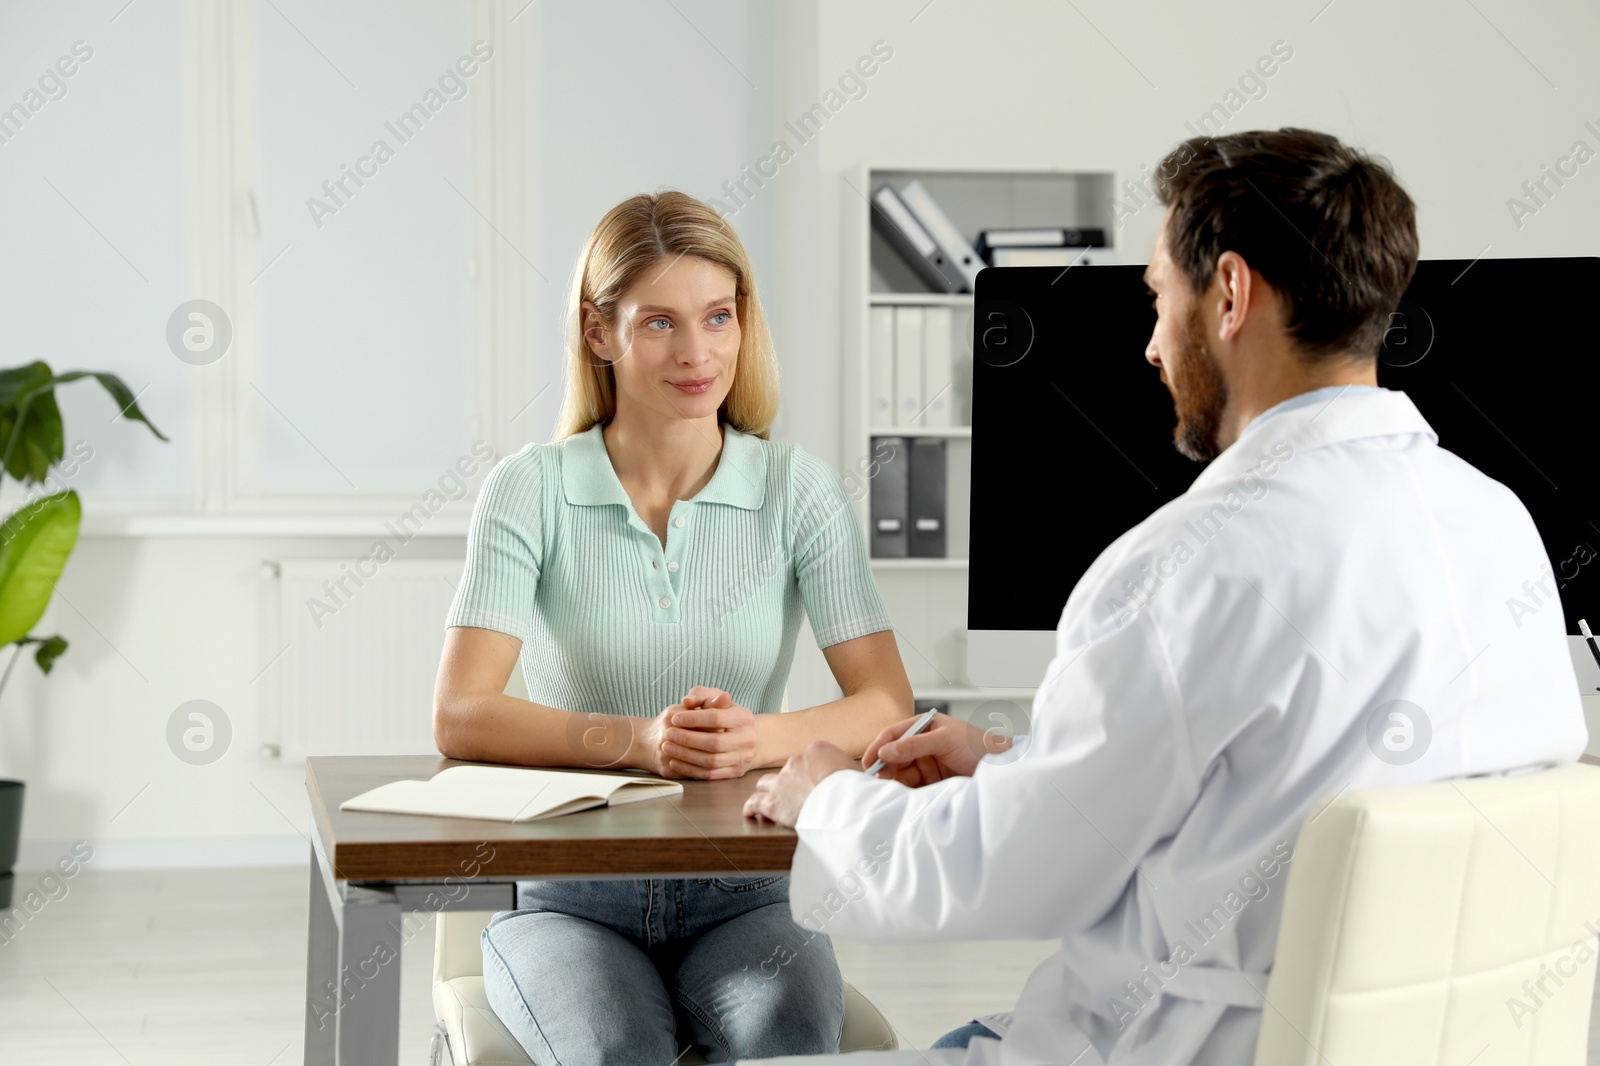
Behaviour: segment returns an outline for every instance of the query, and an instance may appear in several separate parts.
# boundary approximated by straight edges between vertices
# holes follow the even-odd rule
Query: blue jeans
[[[485,991],[495,1013],[538,1066],[672,1066],[687,1044],[696,1044],[709,1062],[788,1055],[837,1053],[844,1015],[842,981],[829,938],[798,926],[790,917],[787,876],[524,882],[518,885],[518,910],[496,913],[482,935]]]
[[[991,1039],[1000,1039],[999,1035],[980,1022],[973,1021],[944,1035],[931,1045],[930,1049],[945,1048],[967,1048],[973,1038],[981,1037]]]

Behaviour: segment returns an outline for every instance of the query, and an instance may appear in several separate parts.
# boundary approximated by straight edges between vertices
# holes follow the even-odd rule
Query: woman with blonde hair
[[[452,758],[527,765],[639,768],[667,777],[719,779],[781,764],[819,739],[858,754],[886,726],[912,712],[911,692],[844,487],[831,469],[798,447],[767,439],[777,406],[777,366],[746,251],[732,227],[705,204],[679,192],[631,197],[604,216],[581,253],[569,305],[567,392],[554,443],[530,445],[499,463],[487,478],[473,515],[463,578],[450,612],[433,711],[439,751]],[[711,1061],[836,1052],[843,1018],[842,982],[828,939],[790,919],[787,876],[522,882],[516,910],[497,914],[483,934],[485,989],[496,1013],[538,1064],[672,1063],[690,1041]],[[844,696],[831,702],[780,715],[802,609]],[[520,655],[528,700],[503,694]]]

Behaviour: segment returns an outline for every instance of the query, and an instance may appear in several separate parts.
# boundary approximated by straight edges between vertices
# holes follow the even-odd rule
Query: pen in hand
[[[903,740],[915,735],[930,725],[933,719],[938,712],[936,708],[926,712],[913,723],[897,740]],[[885,768],[887,764],[884,759],[880,758],[865,770],[866,776],[875,776]]]
[[[1589,647],[1597,662],[1600,663],[1600,644],[1597,644],[1596,637],[1584,619],[1578,619],[1578,625]]]

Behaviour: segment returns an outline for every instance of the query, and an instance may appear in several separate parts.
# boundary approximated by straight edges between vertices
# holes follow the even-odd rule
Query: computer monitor
[[[1033,687],[1039,683],[1053,654],[1055,628],[1070,590],[1104,547],[1189,486],[1203,467],[1178,455],[1171,440],[1175,418],[1171,396],[1143,355],[1156,317],[1139,266],[1099,266],[1064,270],[1058,267],[992,268],[979,273],[975,298],[968,674],[984,687]],[[1575,664],[1584,692],[1600,692],[1600,670],[1579,634],[1578,618],[1600,625],[1600,349],[1587,308],[1600,290],[1600,258],[1423,260],[1391,324],[1377,369],[1381,386],[1406,391],[1439,435],[1441,445],[1513,490],[1530,510],[1555,570]]]

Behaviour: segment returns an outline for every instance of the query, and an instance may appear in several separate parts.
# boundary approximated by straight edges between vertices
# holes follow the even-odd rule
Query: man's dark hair
[[[1209,288],[1221,253],[1233,250],[1285,299],[1288,331],[1308,360],[1348,353],[1376,356],[1391,316],[1414,273],[1418,251],[1414,204],[1385,163],[1316,131],[1290,128],[1187,139],[1164,159],[1155,177],[1159,201],[1171,208],[1165,233],[1169,254],[1196,294]]]

